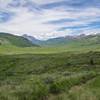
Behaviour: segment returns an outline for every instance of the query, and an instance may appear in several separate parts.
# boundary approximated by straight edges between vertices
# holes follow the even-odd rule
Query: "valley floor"
[[[0,48],[0,54],[9,55],[14,54],[12,55],[17,54],[50,54],[61,53],[65,52],[78,53],[83,53],[84,52],[85,53],[91,51],[95,51],[93,52],[98,51],[100,51],[100,45],[98,44],[94,45],[86,45],[88,46],[84,45],[75,45],[77,46],[71,45],[63,46],[49,47],[18,47],[10,45],[1,45]]]

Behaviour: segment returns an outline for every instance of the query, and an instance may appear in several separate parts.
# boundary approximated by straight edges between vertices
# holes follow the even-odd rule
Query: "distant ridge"
[[[39,46],[37,45],[32,43],[32,42],[25,38],[21,36],[11,35],[13,34],[8,33],[0,32],[0,45],[11,45],[19,47],[26,47]]]
[[[26,35],[28,34],[24,35],[22,35],[33,43],[35,43],[42,46],[62,46],[73,45],[73,46],[77,45],[84,46],[82,45],[86,46],[96,44],[94,45],[100,44],[100,34],[98,33],[99,34],[87,35],[83,34],[75,36],[69,36],[54,38],[52,38],[44,41],[40,40],[37,39],[32,36]]]
[[[44,40],[39,40],[32,36],[30,36],[26,34],[22,35],[24,36],[19,36],[13,35],[9,33],[6,33],[0,32],[0,45],[11,45],[19,47],[31,47],[35,46],[35,47],[39,46],[43,47],[41,46],[54,46],[52,47],[61,46],[89,46],[94,45],[94,46],[99,44],[100,46],[100,34],[88,35],[83,34],[76,36],[69,36],[54,38],[43,41]]]
[[[40,45],[42,41],[43,42],[44,41],[37,39],[33,36],[32,36],[25,34],[21,36],[27,39],[33,43],[36,44]]]

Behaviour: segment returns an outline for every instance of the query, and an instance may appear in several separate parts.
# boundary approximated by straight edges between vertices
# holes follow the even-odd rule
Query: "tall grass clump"
[[[81,75],[75,76],[67,78],[60,79],[56,81],[54,81],[51,85],[50,83],[50,88],[49,89],[51,93],[56,94],[69,90],[70,88],[76,85],[79,85],[84,83],[96,76],[96,74],[91,72],[92,73],[88,73]]]
[[[18,86],[14,94],[17,98],[18,96],[18,100],[47,100],[48,96],[48,88],[43,82],[34,80],[37,82],[33,82],[29,83],[30,82],[26,83],[22,84],[23,85]]]

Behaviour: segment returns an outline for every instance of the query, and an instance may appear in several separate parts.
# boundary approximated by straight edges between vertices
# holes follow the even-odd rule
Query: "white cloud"
[[[0,0],[0,9],[3,8],[5,8],[7,6],[10,1],[11,3],[11,0]]]
[[[38,4],[45,4],[58,2],[63,1],[61,0],[31,0],[34,2]]]
[[[12,19],[5,23],[0,23],[0,31],[9,32],[11,33],[20,35],[24,34],[28,33],[26,34],[32,35],[40,39],[46,39],[54,37],[65,36],[65,35],[74,33],[76,31],[69,29],[67,29],[63,31],[57,31],[59,28],[64,27],[70,27],[77,26],[86,25],[92,22],[93,21],[99,20],[100,14],[100,9],[98,8],[92,8],[84,9],[84,10],[80,12],[80,10],[75,12],[73,8],[72,11],[65,11],[67,10],[63,7],[60,7],[52,9],[44,9],[41,11],[37,12],[33,11],[29,11],[28,9],[24,7],[14,8],[8,8],[4,7],[4,10],[12,12],[16,13],[15,14],[15,15]],[[60,23],[58,24],[49,24],[51,23],[46,24],[46,23],[54,20],[67,19],[65,18],[71,19],[75,19],[76,21]],[[38,4],[42,4],[54,2],[57,2],[58,0],[33,0],[34,2]],[[89,29],[85,31],[84,32],[85,33],[89,32],[87,33],[99,32],[100,30],[94,29]],[[10,0],[6,1],[8,2],[2,3],[6,0],[1,0],[0,2],[4,5],[6,6],[9,1],[10,3]],[[82,29],[80,33],[82,33],[83,31]],[[60,1],[62,0],[59,0]]]
[[[79,34],[87,34],[87,35],[100,33],[100,29],[95,28],[94,30],[94,28],[88,29],[90,28],[86,28]]]

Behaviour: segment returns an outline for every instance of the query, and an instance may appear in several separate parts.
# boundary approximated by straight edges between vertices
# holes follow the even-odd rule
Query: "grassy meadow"
[[[42,48],[44,47],[37,47],[31,48],[33,47],[27,48],[21,48],[9,46],[10,47],[4,46],[6,47],[2,46],[0,48],[0,100],[100,100],[100,54],[100,50],[99,46],[83,47],[76,48],[74,47],[58,47],[54,48],[48,47]]]
[[[80,53],[78,52],[82,53],[84,52],[95,51],[93,52],[97,51],[100,51],[100,45],[99,44],[95,45],[88,45],[90,46],[86,45],[88,46],[84,45],[86,46],[82,45],[84,46],[80,45],[76,45],[72,44],[74,45],[61,46],[51,47],[18,47],[11,45],[1,45],[0,48],[0,54],[5,54],[3,55],[8,54],[6,55],[11,54],[51,54],[54,53],[52,54],[58,53],[67,52]]]

